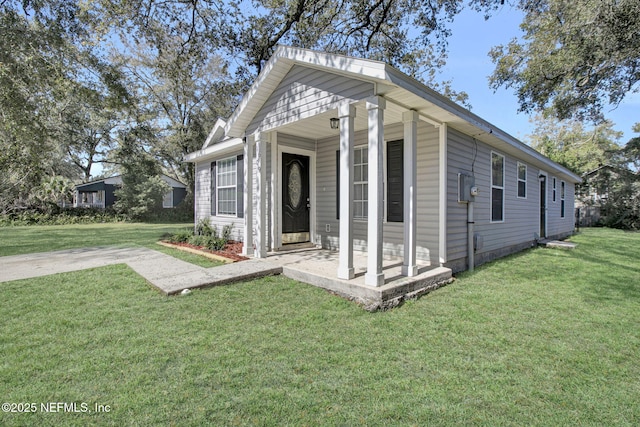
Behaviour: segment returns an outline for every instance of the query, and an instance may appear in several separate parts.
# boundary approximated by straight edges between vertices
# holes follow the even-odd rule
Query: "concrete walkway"
[[[90,247],[50,252],[0,257],[0,282],[25,279],[116,264],[126,264],[166,295],[175,294],[187,289],[215,286],[283,273],[282,267],[268,261],[256,259],[210,268],[203,268],[162,253],[143,247]]]

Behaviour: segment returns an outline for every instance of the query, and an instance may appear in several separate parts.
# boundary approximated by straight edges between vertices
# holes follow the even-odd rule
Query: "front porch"
[[[367,270],[367,256],[356,252],[353,258],[354,276],[351,280],[337,278],[335,272],[339,265],[339,252],[330,250],[313,248],[296,250],[285,252],[272,252],[267,255],[266,262],[280,266],[284,275],[298,281],[322,288],[363,305],[369,311],[394,307],[403,300],[422,295],[450,283],[453,279],[451,269],[438,266],[431,266],[425,263],[417,263],[417,275],[410,277],[403,275],[402,268],[403,260],[399,258],[384,259],[382,267],[385,279],[381,286],[375,287],[365,284],[365,277]]]

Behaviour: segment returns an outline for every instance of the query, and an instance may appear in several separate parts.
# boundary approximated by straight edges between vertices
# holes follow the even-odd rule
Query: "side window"
[[[563,181],[561,181],[560,191],[561,209],[561,218],[564,218],[565,216],[565,182]]]
[[[517,196],[520,198],[526,198],[527,176],[527,167],[525,164],[518,162],[517,165],[517,183],[518,187]]]
[[[364,147],[358,147],[354,149],[354,219],[367,219],[368,215],[368,149],[365,145]]]
[[[555,204],[556,200],[557,188],[556,182],[556,178],[554,177],[552,181],[552,200]]]
[[[503,155],[492,152],[491,155],[491,168],[492,172],[491,179],[491,222],[500,222],[504,221],[504,163],[505,159]]]
[[[218,215],[224,215],[235,216],[237,213],[237,195],[236,186],[237,180],[236,157],[231,157],[233,158],[224,159],[217,162],[216,172],[217,192],[217,211]]]

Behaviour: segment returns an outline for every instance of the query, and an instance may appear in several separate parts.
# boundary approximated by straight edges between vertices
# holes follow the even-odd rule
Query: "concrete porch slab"
[[[406,277],[401,274],[402,261],[398,259],[386,259],[383,263],[383,271],[385,275],[385,285],[378,287],[373,287],[364,284],[364,275],[366,271],[366,255],[354,255],[354,262],[355,278],[350,280],[337,279],[338,261],[338,252],[321,249],[312,249],[299,251],[270,253],[267,259],[271,262],[282,266],[282,271],[284,275],[293,279],[328,290],[341,296],[360,303],[368,310],[384,309],[395,306],[404,299],[429,292],[449,283],[453,280],[451,269],[443,267],[434,267],[427,265],[419,265],[418,275],[413,277]]]

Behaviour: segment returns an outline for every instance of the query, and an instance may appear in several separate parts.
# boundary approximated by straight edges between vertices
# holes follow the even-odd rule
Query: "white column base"
[[[385,284],[385,278],[384,273],[371,273],[367,272],[365,275],[365,285],[377,287],[379,287]]]
[[[416,276],[418,273],[418,269],[416,265],[411,266],[407,265],[403,265],[402,268],[401,272],[403,276],[412,277]]]
[[[339,266],[337,273],[337,277],[340,279],[346,280],[350,280],[354,278],[355,276],[355,271],[353,267],[350,268],[348,267]]]

